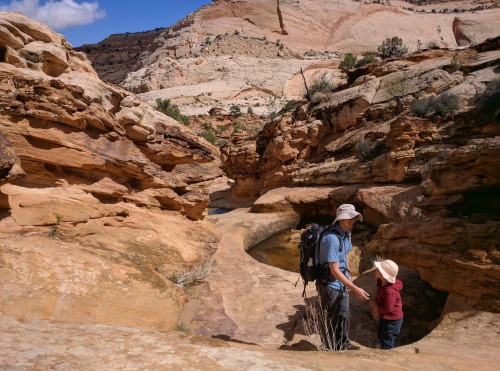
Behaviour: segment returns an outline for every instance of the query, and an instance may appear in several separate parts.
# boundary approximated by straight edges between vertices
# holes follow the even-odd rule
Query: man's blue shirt
[[[352,247],[350,239],[350,231],[346,232],[343,231],[338,224],[332,227],[336,230],[341,237],[343,249],[340,253],[340,240],[338,236],[332,233],[325,232],[319,244],[319,254],[316,255],[319,257],[319,265],[323,265],[327,262],[338,262],[340,271],[345,272],[348,277],[347,268],[347,253],[351,251]],[[342,284],[331,275],[330,274],[329,282],[329,286],[337,290],[344,290],[344,285]]]

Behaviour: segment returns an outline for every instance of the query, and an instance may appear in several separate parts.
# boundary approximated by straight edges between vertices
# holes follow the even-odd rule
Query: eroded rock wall
[[[0,195],[0,262],[0,312],[23,320],[37,317],[69,322],[94,323],[168,330],[176,325],[185,300],[184,292],[168,278],[191,266],[199,265],[215,252],[220,235],[209,223],[202,222],[209,200],[207,182],[221,175],[217,148],[121,87],[100,80],[83,53],[75,52],[62,36],[18,13],[0,12],[0,45],[3,51],[0,66]]]
[[[493,110],[487,118],[475,108],[481,103],[475,98],[485,90],[487,85],[498,83],[500,54],[495,39],[482,46],[457,53],[443,50],[421,52],[405,58],[373,64],[351,72],[348,84],[323,98],[319,103],[299,108],[268,123],[256,140],[237,140],[222,148],[223,163],[234,179],[233,193],[241,195],[263,194],[252,208],[255,212],[294,211],[304,215],[331,215],[341,203],[349,202],[361,209],[368,224],[378,231],[365,246],[369,253],[378,254],[419,271],[422,277],[435,287],[461,296],[466,303],[497,312],[500,308],[499,291],[498,230],[500,223],[496,209],[500,193],[498,172],[500,153],[498,110]],[[452,96],[455,103],[453,112],[441,113],[431,110],[419,118],[410,107],[413,101]],[[455,55],[460,61],[460,66],[452,65],[451,60]],[[243,171],[235,164],[249,164]]]

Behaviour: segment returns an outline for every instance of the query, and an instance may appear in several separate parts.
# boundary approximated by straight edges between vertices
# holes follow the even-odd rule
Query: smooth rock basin
[[[292,230],[274,235],[257,244],[248,251],[249,255],[258,261],[265,264],[269,265],[292,272],[299,272],[299,268],[300,256],[298,246],[300,239],[300,230]]]

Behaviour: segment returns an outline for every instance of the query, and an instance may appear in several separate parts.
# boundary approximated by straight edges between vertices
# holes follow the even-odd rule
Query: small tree
[[[344,57],[339,66],[340,70],[344,73],[347,73],[349,69],[350,69],[354,68],[357,62],[357,58],[354,54],[350,53],[345,53]]]
[[[378,51],[383,59],[394,57],[401,57],[405,55],[408,51],[408,47],[403,44],[403,40],[397,36],[391,37],[393,38],[388,38],[378,47]]]
[[[166,114],[170,117],[180,122],[186,126],[188,126],[190,123],[189,117],[186,116],[181,114],[179,109],[177,105],[170,103],[172,102],[168,99],[163,99],[158,98],[156,101],[157,105],[156,109]]]

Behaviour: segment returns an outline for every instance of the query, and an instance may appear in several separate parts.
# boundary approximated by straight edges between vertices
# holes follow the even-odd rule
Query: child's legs
[[[394,347],[394,343],[397,337],[400,333],[401,326],[404,318],[397,320],[388,320],[380,319],[379,322],[378,334],[379,340],[383,349],[391,349]]]

